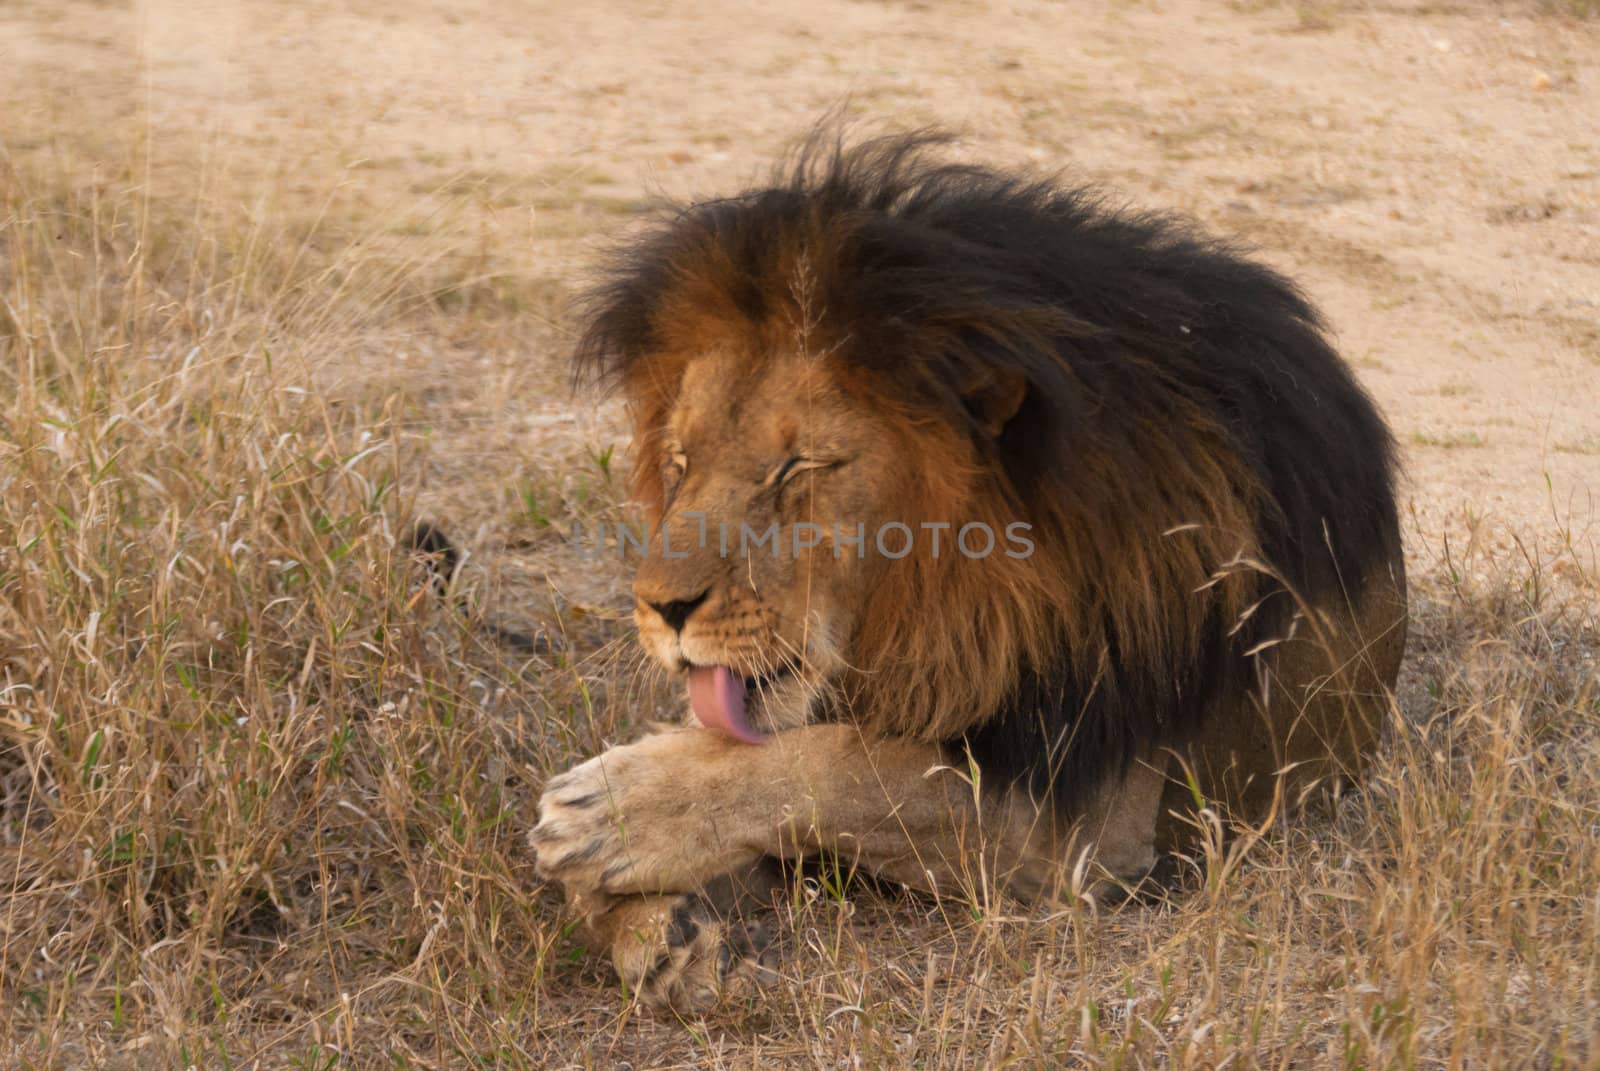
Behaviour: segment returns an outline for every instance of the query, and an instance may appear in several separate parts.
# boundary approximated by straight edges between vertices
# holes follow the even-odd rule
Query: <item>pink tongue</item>
[[[764,742],[764,736],[750,724],[746,710],[746,690],[743,680],[725,666],[695,667],[690,669],[688,687],[691,706],[697,718],[705,727],[718,730],[747,743],[757,744]]]

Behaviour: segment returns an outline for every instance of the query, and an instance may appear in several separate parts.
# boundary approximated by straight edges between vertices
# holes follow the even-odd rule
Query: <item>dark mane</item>
[[[968,599],[984,599],[1031,622],[1002,663],[1009,675],[1003,697],[962,724],[929,715],[936,736],[969,747],[991,778],[1022,780],[1069,805],[1148,746],[1180,742],[1219,699],[1249,686],[1253,649],[1283,633],[1295,603],[1341,606],[1398,551],[1392,439],[1371,401],[1330,346],[1314,309],[1285,278],[1178,217],[1125,211],[1096,191],[931,158],[943,136],[924,133],[871,140],[850,147],[828,130],[812,136],[770,186],[667,214],[614,254],[584,302],[576,368],[582,377],[625,385],[680,333],[687,312],[736,327],[754,356],[804,324],[807,344],[878,386],[887,400],[948,424],[993,470],[991,506],[1034,523],[1043,560],[1026,574],[950,579]],[[985,435],[973,385],[1006,380],[1025,382],[1024,401],[998,437]],[[886,660],[912,657],[901,629],[885,623]],[[890,731],[917,732],[918,725],[879,720]],[[961,604],[917,610],[961,616]],[[927,583],[907,598],[933,599]]]

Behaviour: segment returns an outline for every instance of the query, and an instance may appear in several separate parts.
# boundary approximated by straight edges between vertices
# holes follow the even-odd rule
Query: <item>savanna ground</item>
[[[1600,474],[1600,27],[1586,2],[891,3],[826,0],[788,11],[725,3],[576,5],[479,0],[125,5],[13,1],[0,7],[0,1067],[339,1067],[1600,1066],[1600,731],[1595,500]],[[1107,182],[1142,204],[1187,211],[1303,280],[1405,444],[1407,553],[1415,580],[1412,646],[1381,768],[1328,816],[1198,854],[1199,888],[1171,906],[1020,916],[1013,904],[924,900],[817,879],[793,891],[782,979],[761,1001],[681,1024],[632,1009],[533,871],[525,837],[544,778],[675,708],[678,698],[630,647],[624,563],[583,560],[566,545],[571,521],[621,517],[625,439],[618,409],[567,390],[568,299],[596,245],[662,198],[724,192],[758,178],[793,135],[845,96],[868,123],[962,129],[969,155]],[[418,515],[439,520],[472,554],[456,585],[470,611],[435,597],[395,540]],[[494,645],[481,617],[540,633],[531,654]]]

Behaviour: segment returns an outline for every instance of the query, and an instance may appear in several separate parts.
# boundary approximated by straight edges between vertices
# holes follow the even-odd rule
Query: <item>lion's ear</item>
[[[991,437],[997,437],[1020,407],[1026,395],[1028,384],[1025,377],[1015,372],[991,369],[983,369],[972,378],[961,392],[964,405],[977,423]]]

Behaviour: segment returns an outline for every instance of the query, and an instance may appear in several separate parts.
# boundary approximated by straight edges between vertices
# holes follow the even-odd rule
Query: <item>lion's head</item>
[[[904,701],[930,703],[936,694],[991,702],[979,680],[928,680],[941,655],[967,667],[980,646],[1003,650],[1029,600],[997,592],[990,620],[970,620],[954,641],[963,651],[925,652],[931,623],[909,619],[941,599],[977,611],[971,594],[952,590],[959,573],[982,571],[987,583],[1022,593],[1032,569],[1021,556],[1031,549],[1021,514],[1004,504],[987,460],[994,434],[1015,411],[1021,390],[969,391],[964,403],[986,409],[978,423],[959,427],[910,399],[894,400],[886,385],[817,350],[800,335],[763,353],[734,338],[700,336],[684,351],[654,355],[656,384],[631,390],[641,417],[635,487],[656,536],[635,578],[636,616],[644,646],[668,670],[690,672],[696,714],[739,732],[744,726],[727,718],[726,694],[711,702],[700,692],[717,678],[748,695],[750,728],[769,733],[814,718],[826,704],[860,703],[883,686],[872,678],[890,678]],[[725,674],[696,673],[692,667],[728,667]],[[661,521],[672,522],[662,543]]]
[[[643,644],[667,671],[688,674],[695,713],[741,735],[774,732],[819,717],[849,718],[874,731],[952,742],[985,725],[994,746],[1081,752],[1085,758],[1020,764],[1054,782],[1110,764],[1193,717],[1242,672],[1244,651],[1281,626],[1287,606],[1271,585],[1318,591],[1378,560],[1388,492],[1387,435],[1289,283],[1166,220],[1109,213],[1088,194],[925,159],[929,137],[882,139],[848,150],[822,136],[774,186],[673,213],[619,252],[589,300],[577,361],[622,388],[635,421],[633,490],[653,534],[634,586]],[[1362,434],[1380,458],[1371,478],[1337,467],[1291,472],[1269,440],[1282,415],[1272,407],[1344,407],[1339,419],[1305,420],[1291,449],[1336,459],[1350,444],[1317,439]],[[1371,511],[1349,492],[1366,479],[1378,504]],[[1039,702],[1056,712],[1029,727]]]

